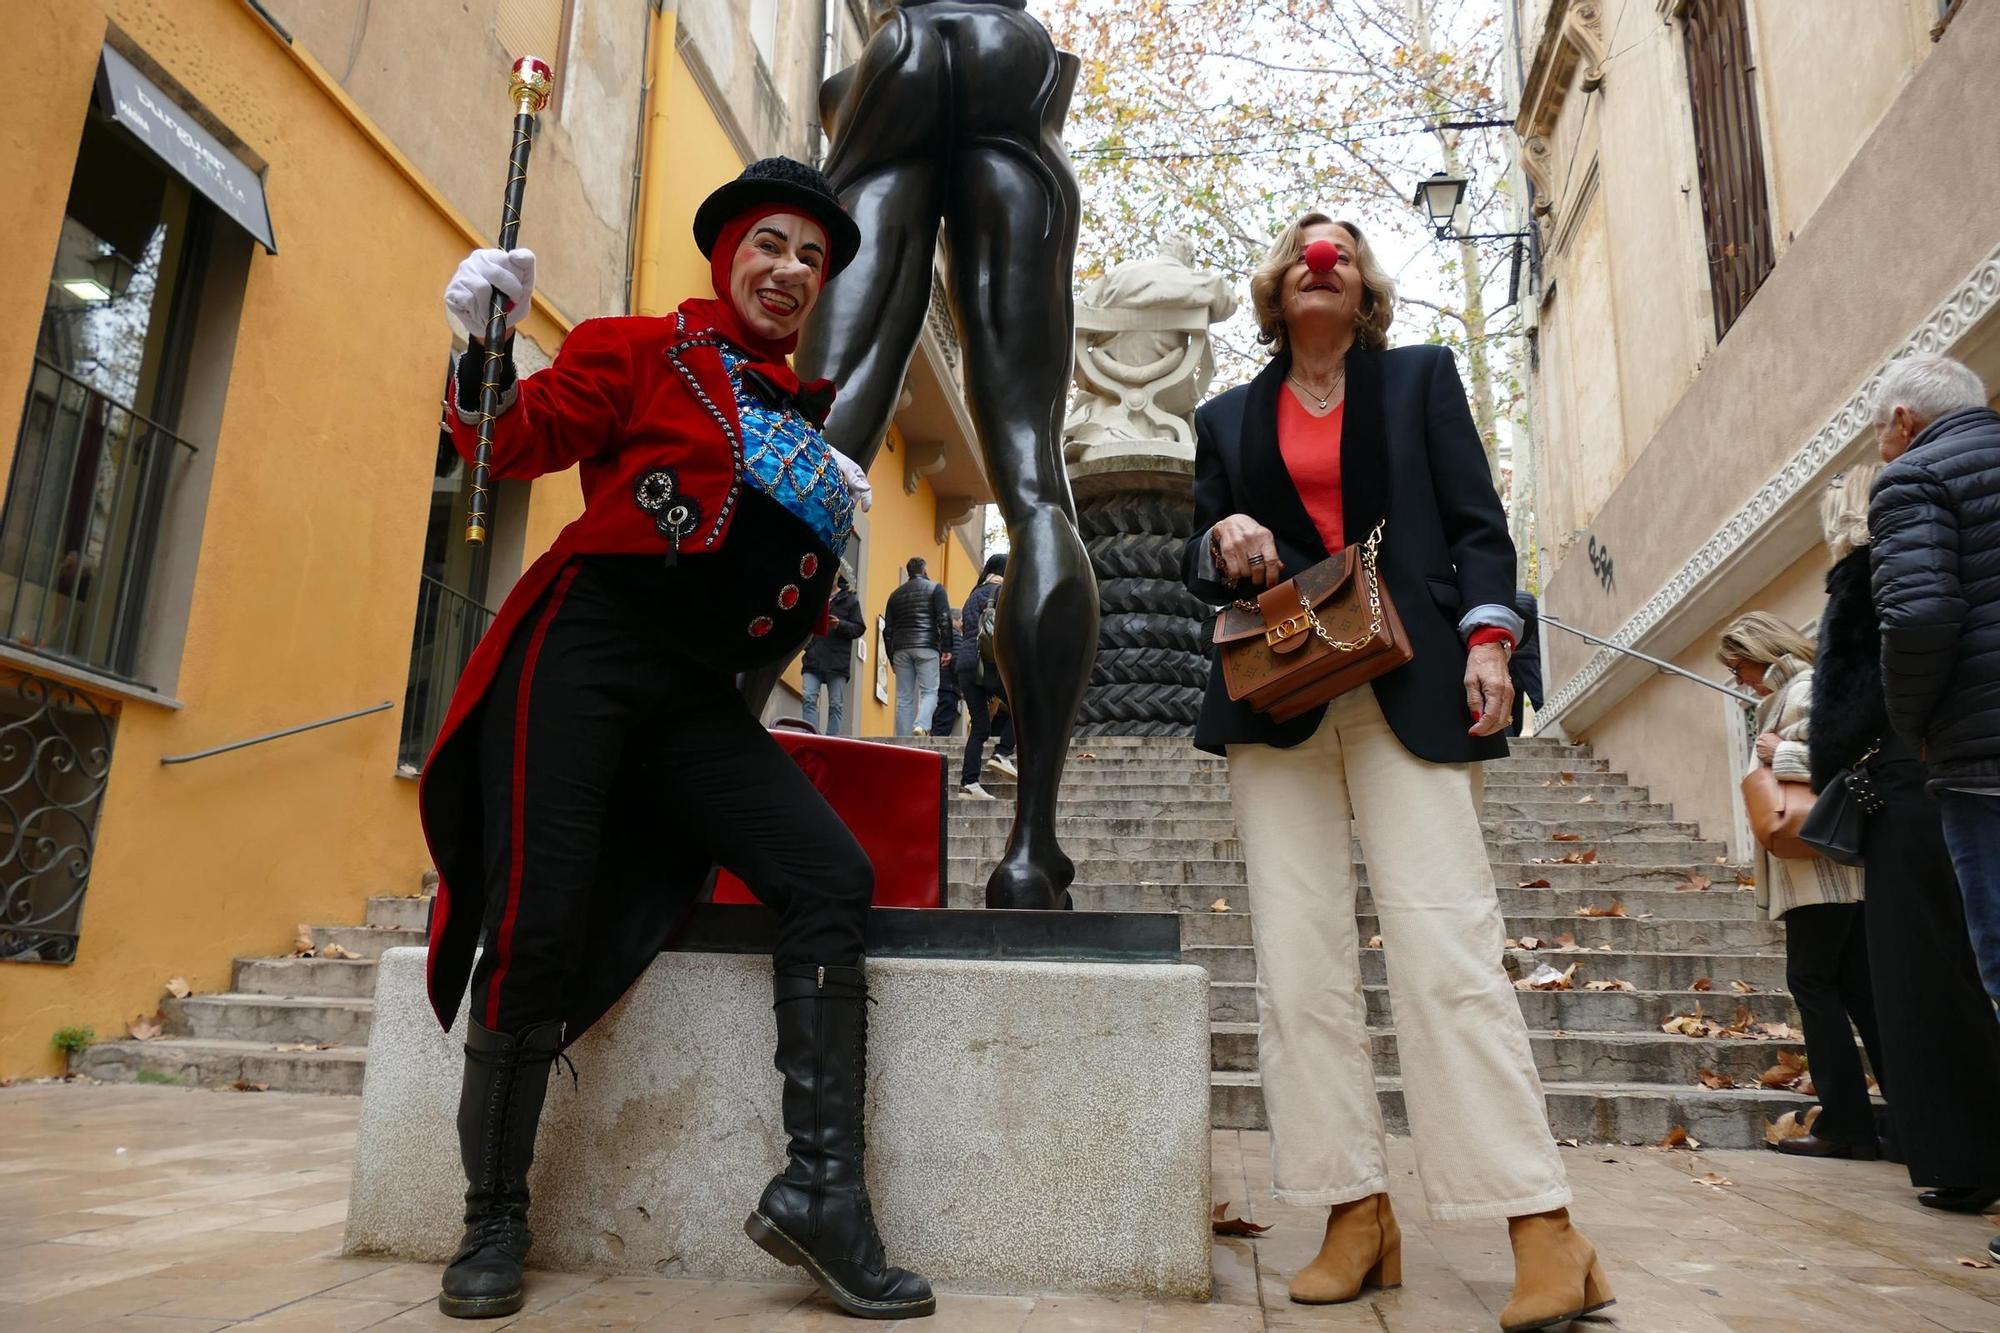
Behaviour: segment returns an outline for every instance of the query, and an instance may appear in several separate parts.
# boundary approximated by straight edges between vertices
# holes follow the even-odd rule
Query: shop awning
[[[134,133],[158,157],[274,255],[276,249],[261,176],[227,148],[180,105],[116,51],[106,46],[101,53],[98,90],[101,108]]]

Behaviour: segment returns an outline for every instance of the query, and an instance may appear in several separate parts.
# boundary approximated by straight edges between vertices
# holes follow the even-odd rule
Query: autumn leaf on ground
[[[1766,1119],[1763,1132],[1766,1143],[1774,1147],[1787,1139],[1804,1136],[1811,1132],[1812,1124],[1819,1114],[1820,1108],[1816,1106],[1809,1109],[1802,1119],[1798,1111],[1787,1111],[1774,1122]]]
[[[316,946],[310,925],[306,923],[300,923],[297,927],[292,949],[292,957],[313,957],[316,952]]]
[[[1577,940],[1574,934],[1566,932],[1555,937],[1554,946],[1559,949],[1571,950],[1577,948]]]
[[[135,1039],[142,1042],[158,1039],[162,1035],[164,1027],[164,1015],[157,1011],[152,1016],[138,1015],[127,1024],[128,1033]]]
[[[1383,947],[1383,940],[1381,935],[1373,935],[1369,939],[1363,947],[1371,949],[1379,949]]]
[[[1572,1138],[1567,1139],[1558,1139],[1556,1144],[1560,1147],[1566,1147],[1575,1148],[1580,1147],[1580,1140]]]
[[[1723,1090],[1735,1088],[1737,1083],[1731,1076],[1703,1067],[1698,1070],[1698,1081],[1702,1086],[1711,1090]]]
[[[1759,993],[1757,988],[1739,979],[1731,982],[1731,987],[1734,992],[1740,995]]]
[[[1551,841],[1560,842],[1579,842],[1583,840],[1582,835],[1572,832],[1560,831],[1551,835]]]
[[[1774,1090],[1793,1087],[1806,1073],[1806,1058],[1795,1052],[1781,1051],[1776,1054],[1777,1063],[1763,1071],[1758,1080],[1763,1087]]]
[[[176,999],[185,998],[191,994],[191,986],[185,977],[177,976],[168,979],[164,986],[167,993]]]
[[[1620,979],[1609,979],[1587,982],[1584,989],[1588,991],[1599,992],[1633,992],[1637,989],[1631,982]]]
[[[1557,774],[1557,785],[1568,786],[1576,785],[1577,779],[1574,773],[1565,771]]]
[[[326,959],[358,959],[359,955],[335,943],[330,943],[320,950],[319,956]]]
[[[1755,883],[1754,873],[1748,870],[1739,870],[1736,876],[1736,883],[1741,887],[1754,887]]]
[[[1259,1225],[1240,1218],[1230,1218],[1226,1215],[1229,1205],[1226,1201],[1214,1206],[1212,1210],[1212,1230],[1215,1235],[1254,1238],[1260,1236],[1270,1229],[1268,1225]]]
[[[1710,992],[1713,987],[1712,979],[1705,977],[1696,979],[1691,985],[1690,990],[1698,992]]]
[[[1798,1042],[1802,1040],[1802,1033],[1794,1026],[1785,1021],[1759,1024],[1759,1031],[1766,1037],[1777,1040]]]
[[[1733,1186],[1734,1182],[1718,1173],[1710,1172],[1698,1177],[1692,1178],[1694,1183],[1719,1189]]]
[[[1551,882],[1545,878],[1537,878],[1539,879],[1521,881],[1517,887],[1524,888],[1545,888],[1552,887]]]
[[[1521,936],[1517,943],[1519,948],[1526,950],[1536,950],[1542,947],[1543,943],[1539,936]]]
[[[1519,940],[1509,937],[1503,942],[1503,949],[1509,951],[1519,950],[1522,946]]]
[[[1959,1265],[1975,1269],[1990,1269],[1994,1266],[1991,1262],[1974,1258],[1962,1257],[1956,1261]]]
[[[1547,964],[1542,964],[1528,977],[1514,983],[1517,990],[1566,991],[1574,989],[1577,964],[1572,964],[1565,970],[1559,971]]]
[[[329,1042],[314,1043],[309,1041],[274,1046],[274,1051],[281,1053],[322,1051],[334,1048],[335,1043]]]
[[[1219,898],[1210,904],[1209,911],[1216,913],[1226,913],[1231,910],[1230,905],[1226,898]]]
[[[1579,908],[1576,914],[1581,917],[1592,918],[1623,918],[1628,915],[1621,901],[1615,901],[1608,907],[1590,905]]]
[[[1567,854],[1556,861],[1557,864],[1587,865],[1597,863],[1599,858],[1597,850],[1593,848]]]
[[[1675,1150],[1698,1151],[1700,1147],[1699,1141],[1694,1139],[1683,1126],[1673,1126],[1659,1145],[1663,1149]]]
[[[1585,795],[1576,802],[1580,805],[1595,804],[1599,803],[1595,796]]]
[[[1092,752],[1083,752],[1074,757],[1080,761],[1094,761],[1099,757]]]
[[[1677,892],[1701,892],[1710,890],[1714,884],[1711,878],[1695,871],[1675,887]]]
[[[230,1085],[232,1089],[239,1092],[267,1092],[269,1085],[264,1083],[255,1083],[240,1080]]]

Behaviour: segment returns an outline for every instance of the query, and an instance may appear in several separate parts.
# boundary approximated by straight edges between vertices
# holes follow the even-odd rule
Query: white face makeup
[[[795,334],[816,303],[824,281],[829,247],[825,231],[817,221],[800,214],[775,214],[758,220],[739,245],[732,262],[729,297],[753,332],[777,341]]]

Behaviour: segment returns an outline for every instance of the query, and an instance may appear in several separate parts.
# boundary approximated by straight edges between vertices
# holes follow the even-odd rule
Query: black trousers
[[[1854,1030],[1858,1030],[1885,1096],[1889,1090],[1874,1011],[1863,903],[1807,905],[1785,913],[1788,985],[1801,1016],[1810,1071],[1822,1110],[1813,1130],[1816,1135],[1849,1145],[1876,1146],[1876,1125],[1862,1065],[1854,1043]]]
[[[988,690],[980,681],[979,667],[958,666],[955,674],[969,714],[969,733],[962,764],[961,786],[978,782],[985,760],[985,747],[989,738],[996,738],[995,755],[1010,755],[1015,747],[1011,714],[1005,710],[1004,695],[997,690]],[[1004,702],[997,728],[992,718],[989,701],[996,698]]]
[[[1919,1186],[2000,1186],[2000,1024],[1995,1023],[1970,944],[1960,894],[1942,832],[1938,807],[1924,790],[1924,769],[1913,761],[1869,764],[1871,777],[1889,804],[1864,824],[1868,952],[1884,1053],[1877,1075],[1893,1092],[1889,1110],[1913,1183]]]
[[[731,674],[691,662],[674,647],[676,619],[657,559],[585,556],[555,587],[517,633],[484,707],[479,738],[485,809],[486,911],[482,953],[473,971],[471,1016],[489,1029],[509,1034],[560,1014],[560,999],[586,969],[603,965],[605,931],[616,928],[620,894],[674,895],[692,901],[717,863],[731,870],[780,915],[778,964],[858,965],[874,874],[866,855],[809,780],[747,711]]]

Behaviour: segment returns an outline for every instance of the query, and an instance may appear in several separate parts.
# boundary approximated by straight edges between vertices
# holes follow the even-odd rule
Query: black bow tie
[[[795,411],[817,430],[822,429],[835,397],[835,387],[832,381],[824,379],[800,383],[786,367],[744,365],[739,373],[743,384],[759,399],[777,409]],[[787,387],[786,379],[797,387]]]

